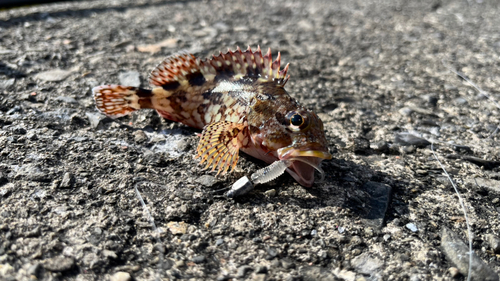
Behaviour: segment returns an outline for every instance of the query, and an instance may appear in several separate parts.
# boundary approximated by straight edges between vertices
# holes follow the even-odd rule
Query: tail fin
[[[124,116],[136,110],[143,108],[147,108],[147,105],[150,104],[150,98],[152,94],[151,90],[134,87],[117,85],[101,85],[92,89],[97,109],[110,117],[116,118]]]

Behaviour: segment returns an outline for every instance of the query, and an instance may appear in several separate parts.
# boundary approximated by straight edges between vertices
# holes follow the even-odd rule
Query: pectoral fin
[[[199,143],[197,149],[197,158],[201,157],[200,165],[206,162],[205,170],[211,166],[213,171],[217,169],[218,171],[217,175],[220,173],[225,174],[230,167],[233,171],[237,163],[239,150],[242,146],[248,136],[247,126],[245,124],[229,122],[230,121],[222,121],[207,125],[204,129]]]

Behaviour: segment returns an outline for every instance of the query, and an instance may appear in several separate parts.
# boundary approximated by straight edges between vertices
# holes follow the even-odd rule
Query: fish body
[[[284,69],[280,70],[281,58],[279,52],[276,60],[272,61],[271,51],[263,55],[259,47],[255,52],[248,48],[245,52],[238,48],[235,52],[229,51],[205,60],[198,59],[193,54],[183,53],[168,57],[153,70],[149,79],[152,89],[115,85],[101,85],[93,89],[96,106],[102,112],[112,117],[120,117],[137,110],[146,108],[155,109],[164,118],[203,130],[197,149],[197,156],[206,167],[223,174],[234,169],[237,163],[239,150],[268,163],[272,163],[278,160],[289,160],[290,166],[286,169],[300,184],[309,187],[314,183],[314,169],[322,172],[320,165],[321,161],[332,157],[329,152],[322,122],[315,113],[303,107],[287,93],[284,87],[289,77],[287,76],[288,64]]]

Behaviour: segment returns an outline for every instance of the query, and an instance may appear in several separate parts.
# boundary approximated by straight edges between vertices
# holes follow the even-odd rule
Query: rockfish
[[[323,178],[324,173],[320,166],[321,161],[333,158],[329,152],[322,122],[316,114],[302,106],[285,91],[284,87],[289,78],[287,74],[289,64],[280,70],[281,59],[280,52],[273,63],[270,48],[267,54],[263,55],[260,47],[254,52],[249,47],[245,52],[240,49],[202,60],[189,53],[176,54],[168,57],[153,70],[148,79],[153,89],[116,85],[103,85],[93,88],[93,92],[97,109],[111,117],[120,117],[140,109],[154,109],[164,118],[203,130],[197,149],[197,158],[201,158],[200,164],[224,174],[230,169],[234,170],[237,164],[239,150],[268,163],[285,160],[288,166],[286,170],[301,185],[309,187],[314,183],[314,169],[318,170]]]

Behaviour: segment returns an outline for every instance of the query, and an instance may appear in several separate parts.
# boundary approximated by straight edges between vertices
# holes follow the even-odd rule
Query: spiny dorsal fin
[[[229,50],[224,55],[221,51],[218,56],[213,56],[212,59],[204,60],[203,63],[208,63],[214,67],[217,72],[233,72],[236,77],[244,77],[255,78],[264,81],[273,81],[278,85],[283,87],[286,83],[289,77],[286,75],[288,70],[289,64],[287,64],[283,70],[280,70],[281,60],[281,56],[279,52],[275,62],[272,61],[271,49],[269,47],[267,54],[263,56],[259,45],[257,51],[253,52],[249,46],[246,51],[242,51],[238,46],[235,52]]]
[[[281,58],[280,52],[274,62],[272,60],[271,50],[269,49],[267,55],[262,55],[260,47],[254,53],[249,46],[245,52],[238,47],[234,53],[230,49],[226,54],[221,53],[217,56],[213,56],[211,59],[199,60],[194,55],[187,53],[183,53],[170,56],[160,63],[150,74],[149,81],[151,85],[163,87],[169,84],[183,83],[184,81],[188,81],[193,85],[201,84],[205,81],[211,81],[218,75],[228,75],[236,80],[247,77],[264,81],[272,81],[282,88],[290,77],[286,75],[288,70],[289,64],[287,64],[283,70],[280,70]],[[198,78],[203,79],[198,82]]]

